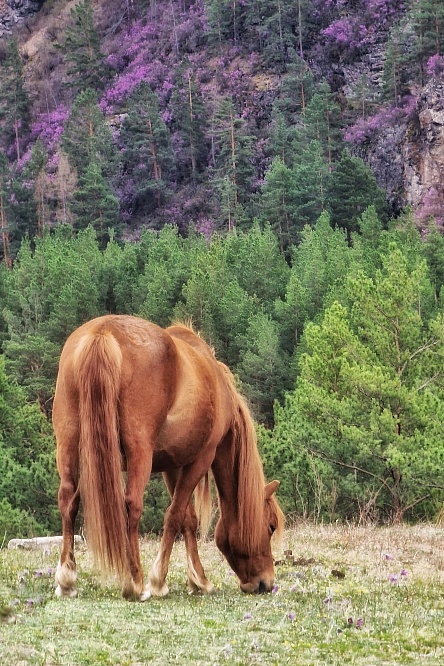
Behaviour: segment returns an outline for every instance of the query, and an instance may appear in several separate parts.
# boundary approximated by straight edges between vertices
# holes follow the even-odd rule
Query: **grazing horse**
[[[270,538],[274,531],[282,533],[283,515],[273,494],[280,482],[274,481],[266,485],[257,447],[253,422],[245,402],[236,390],[230,370],[217,360],[208,345],[188,327],[177,324],[165,330],[140,318],[121,315],[106,315],[85,323],[71,334],[62,350],[53,407],[53,422],[57,443],[57,465],[60,477],[58,499],[63,525],[63,544],[55,578],[57,596],[75,596],[76,566],[74,554],[74,521],[82,498],[87,543],[100,570],[118,573],[124,598],[143,600],[152,595],[163,596],[168,592],[166,580],[170,555],[177,534],[182,532],[187,552],[189,592],[209,592],[214,588],[206,577],[197,550],[198,516],[191,500],[196,489],[196,504],[208,517],[210,497],[208,478],[210,469],[216,485],[220,515],[215,531],[216,544],[238,577],[242,591],[249,593],[270,591],[275,583]],[[143,494],[152,472],[162,472],[171,498],[171,503],[165,515],[160,549],[145,587],[139,553],[138,528],[143,506]]]

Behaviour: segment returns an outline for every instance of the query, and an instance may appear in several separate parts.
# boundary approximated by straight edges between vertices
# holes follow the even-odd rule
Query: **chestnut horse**
[[[163,596],[168,592],[166,580],[170,555],[177,534],[182,532],[187,552],[189,592],[209,592],[214,588],[206,577],[197,550],[198,518],[191,499],[194,490],[204,513],[209,514],[208,474],[211,469],[216,485],[220,515],[215,531],[216,544],[240,580],[240,588],[247,593],[270,591],[275,583],[270,538],[274,531],[282,532],[283,515],[273,494],[280,482],[274,481],[266,485],[256,443],[254,424],[245,402],[236,389],[229,368],[217,361],[208,345],[187,326],[175,325],[164,330],[154,324],[132,316],[106,315],[86,323],[72,333],[62,350],[53,408],[53,422],[57,443],[57,465],[60,477],[58,499],[63,525],[63,544],[56,575],[56,595],[75,596],[76,568],[74,553],[74,524],[81,497],[84,510],[85,532],[96,563],[102,570],[118,573],[124,598],[144,600],[152,595]],[[165,515],[160,550],[150,572],[148,585],[144,586],[139,550],[138,527],[142,511],[144,490],[152,472],[162,472],[171,498],[171,503]]]

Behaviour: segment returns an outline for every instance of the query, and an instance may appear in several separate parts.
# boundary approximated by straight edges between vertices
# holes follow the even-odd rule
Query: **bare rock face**
[[[432,80],[423,90],[418,100],[416,125],[410,127],[410,133],[406,135],[405,152],[405,179],[406,203],[411,205],[415,209],[422,204],[431,188],[442,191],[444,187],[444,81]]]
[[[0,37],[6,35],[12,34],[14,26],[22,22],[39,11],[44,1],[45,0],[0,0]]]

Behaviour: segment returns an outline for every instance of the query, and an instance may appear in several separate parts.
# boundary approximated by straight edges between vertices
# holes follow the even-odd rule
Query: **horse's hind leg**
[[[188,589],[191,595],[198,592],[211,593],[214,588],[211,582],[207,579],[199,556],[196,535],[198,524],[196,513],[191,503],[188,503],[182,529],[187,555]],[[163,474],[169,492],[172,498],[177,479],[177,471],[170,471]]]
[[[122,584],[122,595],[128,599],[137,599],[144,602],[150,595],[149,589],[144,587],[143,574],[140,558],[138,527],[143,508],[143,494],[150,477],[152,464],[152,450],[146,443],[150,438],[133,437],[131,441],[127,437],[124,445],[126,457],[127,471],[127,478],[125,496],[128,518],[128,559],[130,575]]]
[[[75,584],[76,580],[76,564],[74,554],[74,526],[79,506],[78,475],[79,469],[78,446],[78,434],[73,432],[71,436],[58,441],[57,462],[60,478],[60,483],[58,495],[58,502],[62,520],[62,531],[63,539],[60,559],[55,573],[56,595],[72,597],[77,595]]]

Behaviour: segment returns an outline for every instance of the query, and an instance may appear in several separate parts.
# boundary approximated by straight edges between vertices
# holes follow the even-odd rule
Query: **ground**
[[[166,599],[151,599],[143,604],[123,601],[116,583],[102,584],[92,571],[89,556],[85,548],[78,550],[79,578],[79,596],[75,599],[58,599],[53,596],[53,575],[59,551],[0,551],[0,602],[3,618],[0,628],[0,662],[12,666],[35,664],[42,666],[78,666],[89,665],[138,666],[144,664],[197,664],[336,665],[383,666],[395,664],[436,665],[444,663],[444,529],[432,525],[388,527],[316,526],[302,525],[286,531],[283,546],[276,551],[276,587],[272,594],[264,596],[246,596],[238,589],[237,580],[211,540],[201,545],[200,551],[208,575],[217,588],[215,595],[191,597],[186,592],[185,554],[182,543],[177,543],[173,553],[168,579],[170,594]],[[143,563],[146,572],[155,556],[158,541],[146,538],[142,542]]]

